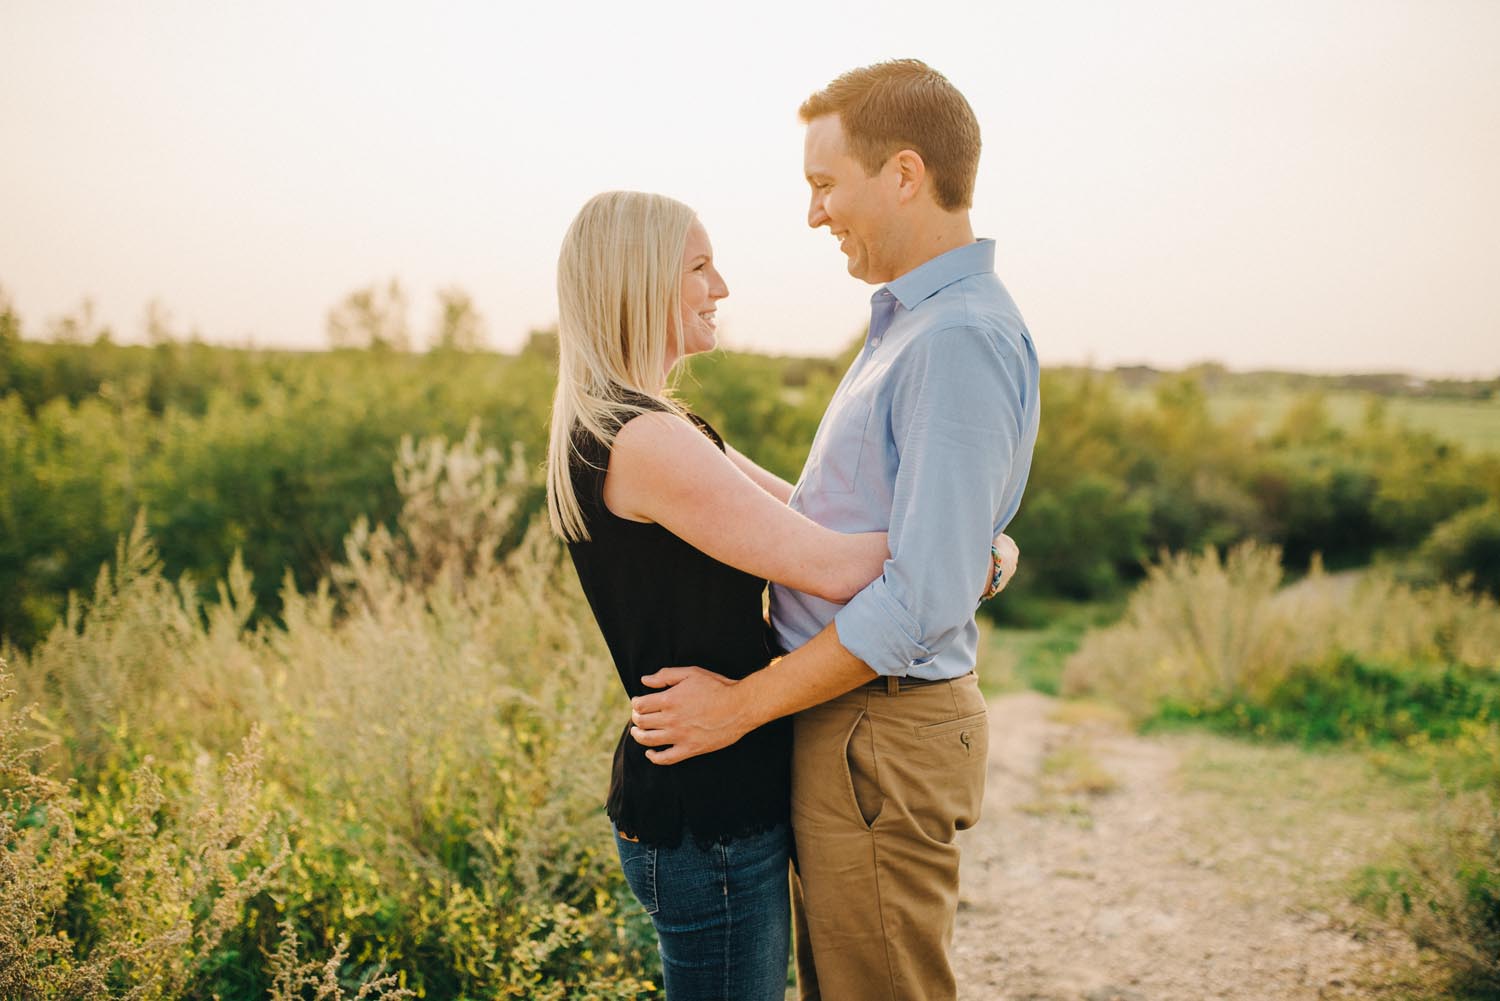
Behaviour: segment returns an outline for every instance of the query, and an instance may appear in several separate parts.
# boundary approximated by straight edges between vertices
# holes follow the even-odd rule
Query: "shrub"
[[[82,803],[68,814],[76,852],[63,852],[56,837],[27,856],[69,857],[61,892],[64,906],[43,911],[39,927],[72,950],[33,964],[53,980],[120,942],[103,965],[111,990],[152,978],[194,996],[291,998],[376,983],[391,968],[401,986],[444,998],[509,996],[595,1001],[653,996],[657,979],[652,931],[621,879],[601,805],[624,700],[582,595],[542,523],[523,531],[524,500],[535,485],[521,459],[485,448],[474,430],[462,442],[404,441],[396,463],[403,505],[393,530],[361,523],[345,540],[345,560],[311,591],[283,581],[281,624],[251,621],[255,590],[238,561],[215,606],[203,607],[190,581],[169,582],[140,520],[94,588],[16,669],[42,727],[57,738],[47,755],[77,781]],[[213,762],[234,752],[249,732],[261,733],[253,790],[233,764],[215,787]],[[158,905],[120,908],[115,888]],[[231,887],[214,882],[226,868],[241,880]],[[303,948],[334,959],[302,960]],[[220,835],[238,824],[238,841]]]
[[[1358,575],[1325,575],[1319,568],[1292,587],[1282,589],[1280,562],[1276,549],[1246,543],[1223,558],[1213,549],[1200,556],[1164,556],[1132,595],[1120,623],[1089,634],[1064,669],[1064,694],[1093,694],[1115,701],[1139,720],[1150,718],[1170,699],[1173,715],[1216,714],[1235,704],[1265,709],[1293,675],[1318,676],[1315,682],[1297,682],[1325,687],[1372,676],[1349,670],[1329,676],[1328,670],[1349,664],[1341,655],[1402,670],[1430,665],[1438,672],[1425,681],[1440,685],[1442,671],[1449,666],[1463,673],[1489,671],[1500,662],[1500,610],[1494,601],[1445,586],[1417,589],[1397,582],[1389,572],[1373,571]],[[1348,692],[1357,703],[1369,693]]]
[[[1274,599],[1282,577],[1278,550],[1249,544],[1232,549],[1224,559],[1212,548],[1200,556],[1170,555],[1148,569],[1146,580],[1133,592],[1120,623],[1088,634],[1064,668],[1062,687],[1064,695],[1095,694],[1115,701],[1139,720],[1152,715],[1166,696],[1192,706],[1218,705],[1236,693],[1267,692],[1280,678],[1291,653],[1286,644],[1295,638],[1275,628]]]
[[[1022,602],[1036,589],[1076,599],[1098,598],[1117,593],[1121,583],[1119,566],[1136,564],[1144,554],[1142,545],[1149,513],[1141,499],[1130,497],[1121,481],[1088,472],[1069,483],[1041,491],[1028,498],[1025,512],[1007,532],[1023,541],[1024,572],[1018,576],[1015,592],[1007,591],[1007,602]],[[994,612],[1003,612],[1006,602],[995,602]]]
[[[1166,697],[1158,710],[1156,720],[1166,723],[1188,721],[1203,723],[1223,732],[1238,732],[1308,744],[1356,741],[1375,743],[1408,742],[1419,737],[1434,741],[1450,741],[1462,735],[1465,724],[1482,723],[1500,716],[1500,679],[1450,666],[1384,664],[1339,651],[1322,662],[1295,667],[1259,701],[1237,693],[1215,706],[1191,705]]]
[[[266,893],[287,855],[270,834],[272,817],[262,805],[259,738],[254,736],[221,767],[204,755],[186,769],[149,762],[105,775],[86,801],[40,769],[41,748],[30,734],[31,707],[0,721],[0,996],[20,1001],[73,998],[128,998],[134,1001],[164,1001],[220,993],[225,941],[243,924],[249,901]],[[377,979],[361,989],[360,997],[402,996]],[[8,673],[0,661],[0,700],[10,696]],[[281,952],[295,954],[296,944],[288,932]]]
[[[1426,838],[1405,844],[1399,867],[1368,870],[1360,896],[1365,904],[1404,928],[1418,945],[1441,954],[1451,978],[1450,991],[1477,1001],[1500,1000],[1500,803],[1493,792],[1469,792],[1445,799],[1435,814]]]
[[[1474,506],[1444,521],[1435,527],[1423,546],[1420,555],[1443,578],[1452,582],[1467,581],[1475,590],[1500,599],[1500,501],[1492,500],[1484,504]]]

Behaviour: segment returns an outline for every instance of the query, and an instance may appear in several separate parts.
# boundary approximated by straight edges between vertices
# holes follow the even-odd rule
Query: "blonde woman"
[[[672,399],[669,374],[680,359],[716,346],[716,304],[728,294],[705,229],[688,206],[660,195],[610,191],[585,204],[564,238],[558,269],[560,367],[548,459],[548,501],[552,527],[563,537],[625,689],[631,697],[649,693],[641,678],[669,665],[700,664],[729,679],[743,678],[779,655],[762,613],[767,578],[833,601],[846,601],[878,575],[888,556],[885,533],[844,534],[823,528],[786,506],[793,487],[726,445],[713,428]],[[783,996],[789,943],[788,899],[790,720],[779,720],[751,732],[729,747],[668,767],[654,765],[631,736],[627,718],[615,754],[607,807],[626,880],[656,925],[668,1001],[779,999]]]

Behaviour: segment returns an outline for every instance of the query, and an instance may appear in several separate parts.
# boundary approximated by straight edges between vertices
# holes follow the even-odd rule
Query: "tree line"
[[[555,335],[539,331],[514,355],[480,350],[482,327],[465,295],[445,298],[447,340],[427,353],[412,352],[399,324],[399,286],[354,293],[335,313],[350,347],[318,352],[233,349],[163,335],[150,345],[23,339],[20,318],[0,301],[0,634],[25,649],[63,617],[69,591],[85,591],[141,509],[169,575],[188,574],[207,590],[239,551],[254,579],[259,613],[275,615],[283,575],[308,588],[340,557],[340,542],[358,516],[390,525],[399,507],[390,467],[402,435],[459,437],[475,417],[486,443],[520,450],[534,480],[523,507],[533,515],[542,505],[541,469],[555,369]],[[1500,586],[1500,459],[1392,422],[1376,398],[1356,427],[1334,422],[1316,386],[1297,398],[1269,431],[1246,419],[1215,419],[1209,404],[1226,375],[1211,368],[1153,374],[1143,403],[1140,371],[1051,370],[1043,373],[1043,418],[1027,497],[1010,531],[1021,543],[1026,572],[993,613],[1021,622],[1045,615],[1050,600],[1109,598],[1137,579],[1158,551],[1191,551],[1253,539],[1281,546],[1288,569],[1298,571],[1317,553],[1334,569],[1394,559],[1408,575],[1465,579],[1494,593]],[[848,358],[796,358],[723,352],[691,360],[677,392],[736,446],[782,476],[795,481],[821,415]]]

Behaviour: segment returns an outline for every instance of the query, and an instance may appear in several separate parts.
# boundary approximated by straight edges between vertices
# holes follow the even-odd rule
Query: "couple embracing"
[[[981,142],[969,103],[941,74],[912,59],[848,71],[802,104],[810,225],[831,230],[854,277],[876,286],[867,339],[829,404],[796,488],[748,460],[669,394],[669,373],[681,358],[715,347],[715,304],[728,293],[705,230],[689,207],[657,195],[613,191],[590,200],[567,232],[558,267],[560,370],[549,445],[548,504],[633,706],[616,750],[607,807],[625,877],[657,929],[668,1001],[780,1001],[795,927],[798,989],[804,1001],[923,1001],[957,996],[948,954],[958,898],[958,832],[978,820],[986,770],[986,709],[975,678],[977,603],[1014,564],[1014,547],[999,533],[1016,512],[1029,469],[1039,413],[1037,357],[1022,317],[994,273],[994,242],[974,239],[968,216]],[[761,601],[771,581],[769,624]]]

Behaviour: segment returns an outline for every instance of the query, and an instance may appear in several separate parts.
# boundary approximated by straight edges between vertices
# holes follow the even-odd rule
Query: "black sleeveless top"
[[[607,448],[586,433],[575,432],[569,474],[591,539],[568,546],[579,580],[629,696],[653,693],[639,679],[663,667],[697,665],[730,678],[742,678],[768,664],[776,644],[763,617],[762,595],[767,582],[713,559],[659,525],[621,519],[607,510],[602,497],[609,456]],[[678,845],[686,832],[701,844],[757,833],[789,819],[791,722],[784,718],[754,730],[729,747],[672,765],[655,765],[645,758],[645,748],[630,737],[628,717],[615,752],[606,812],[620,830],[650,845]],[[722,451],[723,441],[707,423],[693,415],[692,420]],[[631,397],[631,402],[657,411],[666,408],[648,397]]]

